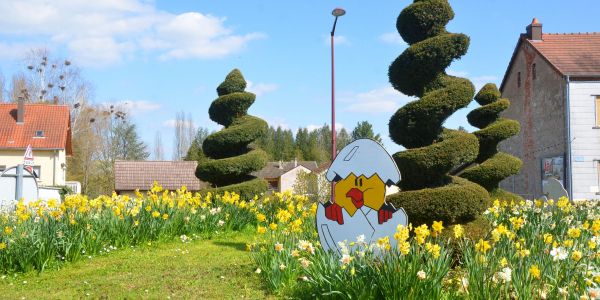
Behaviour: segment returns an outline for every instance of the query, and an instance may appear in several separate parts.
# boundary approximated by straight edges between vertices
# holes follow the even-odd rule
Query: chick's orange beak
[[[360,190],[356,188],[352,188],[346,193],[346,197],[352,198],[351,199],[352,203],[354,204],[356,208],[360,208],[364,205],[363,192]]]

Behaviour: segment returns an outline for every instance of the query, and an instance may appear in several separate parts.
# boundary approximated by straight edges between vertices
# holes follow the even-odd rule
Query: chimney
[[[17,124],[23,124],[24,122],[25,106],[24,102],[24,98],[22,96],[18,98],[17,103]]]
[[[297,158],[294,158],[294,168],[297,167]]]
[[[281,160],[279,160],[278,164],[278,168],[281,169],[283,169],[283,164]]]
[[[531,24],[526,27],[527,37],[529,40],[536,41],[541,41],[542,39],[542,24],[536,19],[538,18],[534,18]]]

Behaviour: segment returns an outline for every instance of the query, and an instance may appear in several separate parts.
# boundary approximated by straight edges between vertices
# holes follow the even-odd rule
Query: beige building
[[[253,173],[252,175],[265,180],[269,183],[269,190],[273,191],[282,192],[290,190],[293,190],[294,185],[298,176],[301,172],[311,173],[318,167],[316,161],[301,161],[293,160],[295,161],[285,162],[281,161],[277,162],[268,162],[266,166],[259,171]]]
[[[65,185],[67,164],[65,159],[72,154],[70,119],[69,107],[65,105],[35,104],[25,104],[21,102],[17,104],[0,104],[0,172],[6,169],[23,163],[26,148],[31,144],[34,160],[33,170],[38,179],[38,185],[43,186],[60,186]]]
[[[197,161],[116,161],[114,166],[115,178],[115,190],[118,194],[131,196],[135,195],[135,190],[139,190],[140,192],[144,193],[151,189],[152,185],[156,182],[166,189],[174,191],[184,186],[190,191],[194,192],[210,187],[207,183],[201,181],[195,176],[195,172],[197,165]]]
[[[542,33],[542,25],[536,19],[526,28],[526,32],[520,35],[500,88],[503,97],[511,100],[511,105],[501,116],[519,121],[522,129],[519,134],[500,143],[500,149],[518,157],[524,162],[520,173],[501,182],[501,187],[529,199],[538,198],[544,194],[543,188],[550,176],[558,179],[565,187],[572,199],[600,199],[600,40],[600,33]]]

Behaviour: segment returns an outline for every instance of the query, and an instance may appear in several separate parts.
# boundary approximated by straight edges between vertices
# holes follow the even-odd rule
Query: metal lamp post
[[[346,11],[341,8],[335,8],[332,12],[332,14],[335,18],[331,32],[330,38],[331,44],[331,104],[332,132],[331,130],[332,138],[332,150],[331,157],[332,163],[335,158],[337,150],[336,147],[336,141],[335,118],[335,82],[334,59],[334,36],[338,17],[345,15]],[[331,189],[331,202],[334,203],[335,189],[335,182],[332,182]]]

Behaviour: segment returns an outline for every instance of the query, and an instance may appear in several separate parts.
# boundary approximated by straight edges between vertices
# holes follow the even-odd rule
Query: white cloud
[[[269,83],[261,83],[255,84],[251,81],[247,81],[247,91],[251,92],[259,96],[263,95],[270,92],[274,91],[279,88],[277,84]]]
[[[366,92],[358,93],[350,93],[341,96],[340,102],[337,106],[349,112],[354,112],[376,114],[382,113],[389,114],[390,112],[394,112],[400,107],[409,101],[415,100],[413,98],[400,93],[391,87],[383,87],[381,88],[377,88]]]
[[[334,44],[335,46],[340,45],[346,45],[350,44],[350,43],[349,39],[345,36],[341,35],[335,35],[334,38]],[[331,40],[330,35],[326,35],[328,36],[324,36],[323,40],[326,45],[330,45],[331,44]]]
[[[407,45],[401,37],[398,32],[388,32],[381,34],[379,37],[380,40],[386,43],[393,44],[403,45]]]
[[[33,48],[39,48],[41,45],[27,44],[17,43],[13,43],[9,44],[0,42],[0,59],[14,60],[18,60],[23,58],[25,53],[27,53]]]
[[[125,100],[121,101],[111,102],[106,102],[101,105],[107,107],[114,106],[118,110],[124,111],[130,115],[137,115],[148,112],[155,111],[161,108],[161,105],[158,103],[142,100],[137,101],[133,100]]]
[[[0,1],[0,35],[4,40],[16,36],[20,42],[13,46],[17,47],[31,44],[30,40],[44,40],[48,48],[67,48],[69,57],[81,64],[100,66],[118,62],[128,57],[144,53],[155,55],[163,59],[181,59],[188,58],[209,59],[218,58],[238,52],[251,41],[265,37],[262,33],[252,32],[244,34],[235,33],[232,29],[225,25],[227,19],[197,12],[186,12],[179,14],[170,13],[156,8],[154,1],[140,0],[119,0],[85,1],[59,0],[50,1],[42,0],[22,0],[18,1]]]
[[[177,120],[175,119],[171,119],[166,121],[165,121],[162,123],[164,127],[171,128],[175,128],[177,123]],[[186,128],[190,127],[195,128],[197,127],[195,123],[193,121],[189,120],[190,121],[185,121],[184,126]]]
[[[260,117],[265,120],[266,120],[269,125],[270,126],[275,128],[280,127],[283,129],[291,129],[289,125],[285,119],[280,117],[271,118],[265,117]]]
[[[309,132],[311,132],[321,128],[325,125],[330,125],[330,123],[328,123],[326,124],[319,125],[311,124],[307,125],[306,127]],[[345,128],[345,126],[341,123],[336,122],[336,132],[342,129],[343,128]]]
[[[467,78],[472,82],[475,87],[475,92],[477,92],[487,83],[495,83],[498,81],[498,77],[490,75],[476,76],[471,76],[468,74],[470,73],[465,71],[447,70],[447,74],[454,76]]]

